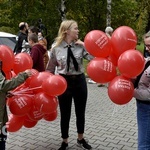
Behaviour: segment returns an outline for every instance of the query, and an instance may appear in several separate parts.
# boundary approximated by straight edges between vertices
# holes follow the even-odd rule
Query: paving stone
[[[128,104],[122,106],[114,104],[108,97],[108,92],[106,87],[97,87],[97,84],[88,84],[88,98],[86,112],[86,121],[85,132],[84,136],[88,139],[94,150],[137,150],[137,131],[136,110],[136,102],[133,98]],[[60,131],[60,117],[59,106],[58,108],[58,116],[56,120],[51,122],[46,121],[43,119],[38,121],[37,125],[32,128],[27,128],[23,127],[17,132],[9,133],[7,144],[6,146],[8,150],[57,150],[60,146],[62,141]],[[69,146],[70,150],[81,150],[81,148],[77,147],[76,141],[77,137],[76,121],[74,107],[73,103],[72,109],[72,113],[70,123],[69,136],[70,134],[69,141]]]

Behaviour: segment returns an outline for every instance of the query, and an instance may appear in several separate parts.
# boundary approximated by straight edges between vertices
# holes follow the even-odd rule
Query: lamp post
[[[111,26],[111,4],[112,0],[107,0],[107,12],[106,23],[106,27],[109,26]]]

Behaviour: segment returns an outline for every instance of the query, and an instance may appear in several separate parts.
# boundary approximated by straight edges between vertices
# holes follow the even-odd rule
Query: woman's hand
[[[79,39],[75,42],[75,44],[84,46],[84,42]]]

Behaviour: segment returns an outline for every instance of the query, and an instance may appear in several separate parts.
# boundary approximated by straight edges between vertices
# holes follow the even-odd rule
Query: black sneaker
[[[68,148],[68,143],[62,142],[61,147],[57,150],[67,150]]]
[[[91,150],[92,149],[91,144],[90,146],[84,138],[82,140],[78,140],[77,138],[77,144],[82,148],[86,150]]]

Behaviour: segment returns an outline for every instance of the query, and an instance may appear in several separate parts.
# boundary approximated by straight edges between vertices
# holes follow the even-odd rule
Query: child
[[[22,84],[27,78],[31,76],[31,71],[29,70],[27,70],[23,72],[18,74],[19,75],[15,77],[9,80],[8,81],[5,77],[5,73],[2,70],[2,62],[0,59],[0,148],[1,150],[5,150],[5,145],[7,136],[6,132],[8,131],[4,131],[5,126],[7,121],[8,121],[8,118],[6,106],[6,101],[7,95],[9,92],[9,91],[14,89],[18,86]]]
[[[38,42],[38,36],[36,34],[32,33],[30,35],[29,33],[28,40],[29,44],[31,47],[31,51],[30,55],[33,61],[33,69],[35,69],[39,71],[40,72],[45,71],[44,64],[44,59],[43,61],[44,56],[45,52],[46,54],[46,49],[40,44]]]

